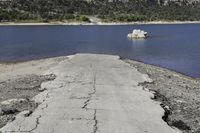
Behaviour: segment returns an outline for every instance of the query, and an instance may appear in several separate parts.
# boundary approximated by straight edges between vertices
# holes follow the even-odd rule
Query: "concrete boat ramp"
[[[49,70],[46,74],[53,73],[57,75],[57,78],[53,81],[47,82],[42,84],[42,87],[47,89],[35,97],[36,101],[41,103],[37,109],[33,113],[29,115],[27,111],[22,112],[18,114],[15,120],[9,123],[0,130],[4,133],[14,132],[41,133],[181,133],[176,129],[170,127],[161,119],[165,111],[160,107],[159,103],[152,100],[153,94],[139,86],[138,83],[150,80],[147,75],[141,74],[134,68],[122,61],[117,56],[86,54],[77,54],[68,58]]]

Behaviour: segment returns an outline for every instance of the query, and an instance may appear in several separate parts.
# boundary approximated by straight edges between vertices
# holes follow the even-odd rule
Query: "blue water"
[[[126,58],[138,60],[147,63],[161,66],[180,72],[193,77],[200,77],[200,24],[185,24],[179,25],[173,24],[175,25],[136,25],[132,26],[128,25],[124,26],[4,26],[0,27],[0,61],[16,61],[27,60],[64,55],[69,55],[77,53],[99,53],[104,54],[119,55]],[[137,40],[133,41],[126,38],[127,34],[136,28],[146,30],[151,35],[147,40]]]

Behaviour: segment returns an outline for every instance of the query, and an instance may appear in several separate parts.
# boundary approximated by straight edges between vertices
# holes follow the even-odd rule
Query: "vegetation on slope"
[[[198,3],[193,4],[189,4],[185,1],[177,3],[178,2],[170,2],[166,5],[160,4],[152,0],[142,1],[144,0],[129,0],[129,2],[122,2],[117,0],[114,2],[108,2],[108,0],[94,0],[90,2],[77,0],[25,0],[27,1],[21,0],[7,0],[3,1],[0,1],[0,22],[10,21],[14,22],[21,21],[43,22],[54,21],[85,21],[89,22],[89,19],[85,16],[89,15],[93,15],[97,16],[105,21],[120,21],[124,22],[139,21],[153,21],[162,20],[167,21],[178,20],[182,21],[187,20],[193,21],[200,20],[200,4]]]

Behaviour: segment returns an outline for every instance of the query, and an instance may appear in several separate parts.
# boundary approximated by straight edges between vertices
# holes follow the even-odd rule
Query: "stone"
[[[128,34],[127,37],[131,39],[143,39],[147,38],[147,34],[148,36],[147,32],[143,31],[144,30],[134,29],[133,32]]]
[[[21,102],[25,101],[25,99],[11,99],[3,101],[0,103],[2,105],[9,105]]]
[[[40,87],[38,90],[41,92],[45,91],[47,89],[43,87]]]

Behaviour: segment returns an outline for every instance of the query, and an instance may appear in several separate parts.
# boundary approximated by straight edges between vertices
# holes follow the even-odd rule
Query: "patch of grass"
[[[90,19],[88,17],[84,16],[80,16],[80,20],[86,22],[90,22]]]

